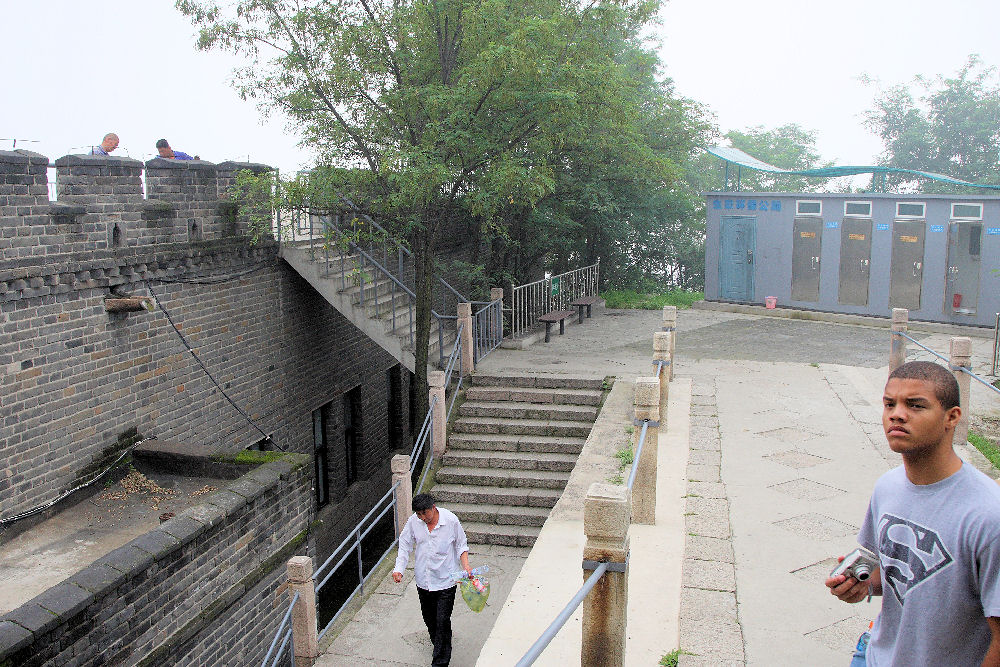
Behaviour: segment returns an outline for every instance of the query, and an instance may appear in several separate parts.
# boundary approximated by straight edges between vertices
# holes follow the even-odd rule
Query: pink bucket
[[[765,307],[768,309],[775,309],[777,301],[776,297],[772,296],[766,296],[765,299]]]

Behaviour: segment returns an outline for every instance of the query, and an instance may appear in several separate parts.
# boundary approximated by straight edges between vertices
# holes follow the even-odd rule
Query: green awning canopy
[[[747,168],[770,173],[813,177],[830,178],[863,174],[879,174],[898,173],[955,185],[996,190],[1000,190],[1000,185],[974,183],[937,173],[917,170],[875,165],[849,166],[836,166],[802,170],[788,170],[768,164],[736,148],[721,146],[707,147],[705,150],[728,163]]]

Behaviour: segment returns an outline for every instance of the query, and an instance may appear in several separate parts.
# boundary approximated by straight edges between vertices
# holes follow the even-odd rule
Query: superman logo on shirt
[[[948,566],[953,560],[936,532],[905,519],[888,514],[883,514],[878,523],[878,545],[885,582],[902,605],[910,590]]]

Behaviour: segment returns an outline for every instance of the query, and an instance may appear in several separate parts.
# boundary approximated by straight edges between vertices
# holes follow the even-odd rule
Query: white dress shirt
[[[414,513],[408,519],[399,539],[398,553],[394,571],[404,573],[410,554],[415,544],[416,548],[414,573],[417,586],[422,589],[430,591],[444,590],[455,585],[454,573],[463,571],[460,559],[461,554],[468,551],[467,538],[459,520],[451,511],[438,507],[439,516],[437,524],[431,532],[425,523]]]

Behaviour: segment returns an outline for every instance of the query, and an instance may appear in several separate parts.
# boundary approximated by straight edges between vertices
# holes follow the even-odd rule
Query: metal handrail
[[[575,595],[536,641],[516,664],[516,667],[527,667],[533,664],[581,603],[608,569],[609,563],[602,561]]]
[[[261,663],[262,667],[266,667],[267,663],[278,644],[279,637],[282,637],[282,629],[287,626],[294,607],[300,597],[300,593],[296,592],[293,597],[285,614],[276,631],[275,636],[264,658]],[[284,644],[275,657],[275,662],[282,653],[284,649]]]
[[[399,485],[397,481],[372,507],[369,511],[352,529],[348,535],[342,542],[313,574],[314,579],[319,577],[321,572],[325,569],[337,554],[348,542],[376,510],[386,499],[394,494],[395,490]],[[319,592],[336,569],[336,566],[333,571],[326,575],[316,586],[316,591]],[[394,505],[395,499],[389,505],[390,508]],[[365,534],[371,529],[370,525]]]
[[[643,420],[641,433],[633,456],[633,460],[629,477],[626,486],[627,489],[631,490],[634,484],[638,469],[640,459],[650,421],[647,419]]]
[[[476,312],[473,317],[473,360],[476,364],[500,345],[503,337],[503,315],[501,307],[501,300],[486,303],[483,308]]]
[[[901,336],[914,343],[934,356],[948,364],[949,369],[963,372],[993,391],[1000,394],[1000,388],[997,387],[981,378],[969,368],[964,366],[955,366],[951,365],[951,360],[936,352],[930,348],[917,341],[903,331],[891,331],[891,334]]]
[[[415,466],[418,459],[429,436],[429,433],[432,428],[432,416],[433,408],[437,400],[436,396],[431,399],[429,408],[415,442],[411,452],[411,476],[415,471]]]
[[[600,260],[596,263],[518,286],[511,285],[511,334],[514,338],[537,325],[537,317],[547,312],[563,309],[567,304],[567,292],[570,301],[583,296],[597,296],[600,272]],[[551,294],[553,283],[558,283],[560,287],[556,295]]]
[[[458,365],[459,373],[459,380],[452,392],[452,397],[446,415],[446,421],[450,419],[456,401],[464,380],[464,376],[462,362],[462,335],[464,331],[464,323],[459,326],[451,355],[445,368],[445,387],[450,386],[451,380],[456,364]]]

